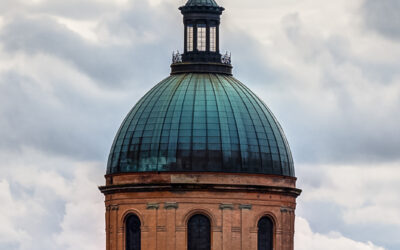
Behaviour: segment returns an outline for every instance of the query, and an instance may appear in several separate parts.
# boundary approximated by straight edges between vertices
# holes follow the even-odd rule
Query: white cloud
[[[71,184],[72,190],[67,200],[65,207],[65,214],[61,224],[62,231],[58,234],[54,234],[55,242],[63,249],[82,249],[83,245],[85,250],[93,250],[104,249],[105,245],[105,227],[103,219],[104,215],[104,210],[103,195],[95,188],[96,184],[90,177],[94,170],[95,165],[88,168],[85,164],[80,164],[75,172],[76,177]]]
[[[104,209],[103,196],[97,188],[103,181],[102,168],[103,164],[74,161],[66,158],[49,156],[36,151],[28,150],[23,150],[18,154],[0,154],[4,165],[1,165],[2,174],[6,179],[0,181],[0,197],[2,201],[0,208],[0,248],[6,248],[10,250],[33,250],[54,249],[55,245],[59,249],[81,249],[85,250],[104,249],[105,244],[104,221]]]
[[[26,215],[28,209],[23,201],[17,201],[13,198],[11,193],[9,184],[7,180],[0,180],[0,200],[2,201],[2,205],[0,207],[0,246],[5,245],[16,243],[30,239],[29,234],[21,228],[16,227],[15,221],[18,217]]]
[[[301,200],[305,202],[320,201],[331,202],[339,206],[343,209],[343,218],[346,223],[353,224],[378,224],[395,225],[400,226],[400,201],[399,196],[400,184],[398,181],[400,178],[399,163],[384,165],[376,165],[373,167],[367,165],[351,166],[340,166],[336,165],[330,166],[313,165],[307,166],[301,165],[297,168],[304,171],[303,174],[311,174],[314,168],[318,168],[322,175],[309,176],[308,179],[319,178],[322,183],[317,187],[310,185],[311,182],[301,182],[305,191],[302,195]]]
[[[343,236],[337,232],[332,232],[326,235],[313,232],[310,227],[309,223],[304,219],[298,216],[296,219],[295,248],[295,250],[340,250],[384,250],[383,247],[376,246],[370,242],[362,243],[364,242],[358,242]]]
[[[100,42],[99,39],[98,35],[96,31],[98,23],[95,21],[89,20],[91,21],[81,20],[74,20],[74,19],[55,16],[56,20],[60,23],[65,25],[66,26],[71,30],[77,33],[82,37],[88,40],[88,41],[97,43]]]
[[[243,77],[245,83],[254,85],[253,89],[272,109],[282,123],[283,127],[289,138],[297,162],[311,162],[320,161],[324,163],[354,161],[361,162],[399,160],[399,155],[396,149],[400,147],[399,117],[392,115],[398,111],[400,92],[399,69],[400,44],[396,42],[363,30],[360,25],[361,19],[358,13],[362,1],[338,1],[327,3],[304,0],[289,6],[287,2],[270,1],[273,7],[269,10],[244,7],[243,12],[237,14],[233,22],[240,23],[254,22],[258,23],[242,29],[247,31],[259,41],[268,41],[262,45],[259,44],[255,52],[243,45],[246,55],[238,55],[240,64],[240,59],[251,56],[259,62],[240,65],[242,70],[251,67],[255,68]],[[262,12],[274,21],[259,22],[257,18],[245,13],[247,11]],[[245,6],[258,6],[245,2]],[[326,5],[334,6],[329,9]]]

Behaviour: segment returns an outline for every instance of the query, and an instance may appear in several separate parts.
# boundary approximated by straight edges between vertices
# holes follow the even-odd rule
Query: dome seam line
[[[168,103],[168,105],[165,112],[168,113],[170,106],[175,95],[177,90],[187,76],[187,74],[184,74],[176,85],[173,92],[170,95],[170,99]],[[156,167],[157,165],[157,170],[159,170],[158,167],[160,158],[161,150],[161,139],[165,124],[166,116],[164,114],[162,126],[160,132],[157,155],[158,155],[157,160]],[[170,134],[169,136],[168,134],[168,142],[169,140]]]

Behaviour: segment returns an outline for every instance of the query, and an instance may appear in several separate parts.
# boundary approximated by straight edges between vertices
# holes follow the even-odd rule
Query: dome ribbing
[[[206,6],[219,7],[217,3],[213,0],[190,0],[184,5],[187,6]]]
[[[216,74],[197,74],[189,73],[170,76],[158,84],[143,97],[133,108],[123,122],[115,138],[109,157],[107,174],[134,172],[207,172],[250,173],[270,174],[288,176],[294,176],[294,170],[292,157],[287,141],[279,124],[265,104],[250,90],[232,76]]]

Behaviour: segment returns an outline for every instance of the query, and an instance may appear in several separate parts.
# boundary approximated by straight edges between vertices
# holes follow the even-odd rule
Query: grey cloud
[[[58,0],[49,0],[39,1],[35,3],[28,4],[22,0],[4,0],[0,2],[0,13],[7,17],[16,13],[31,14],[46,14],[55,15],[68,18],[82,20],[86,20],[99,17],[103,14],[112,12],[116,10],[115,4],[98,1],[87,0],[83,1],[75,0],[66,1]]]
[[[277,70],[273,61],[269,60],[267,53],[263,59],[254,55],[255,65],[262,65],[265,69],[253,68],[253,74],[256,82],[264,83],[264,86],[255,86],[265,97],[264,99],[281,122],[291,144],[295,159],[299,163],[345,163],[389,161],[395,161],[400,159],[398,152],[400,145],[400,133],[397,129],[400,125],[400,118],[394,115],[400,106],[399,97],[394,101],[384,99],[390,93],[386,89],[391,88],[390,94],[400,96],[400,85],[396,84],[397,69],[400,65],[392,64],[388,67],[377,63],[364,61],[353,55],[352,48],[346,37],[336,34],[326,38],[307,31],[298,14],[290,14],[282,20],[282,28],[288,39],[299,53],[299,67],[306,68],[311,65],[319,74],[317,82],[305,82],[292,72],[283,69]],[[376,99],[375,95],[381,94],[382,99]],[[261,64],[257,59],[268,62]],[[377,89],[376,94],[369,89]],[[267,77],[267,75],[278,75],[274,77]],[[349,76],[355,73],[360,75]],[[310,89],[310,84],[315,87]]]
[[[70,18],[78,20],[81,19],[85,20],[89,20],[94,18],[98,18],[102,13],[107,13],[111,12],[116,11],[115,5],[110,2],[90,0],[81,1],[79,0],[71,0],[67,1],[59,0],[46,0],[48,1],[43,1],[31,7],[30,11],[36,12],[47,13],[54,15]]]
[[[149,48],[141,48],[135,49],[127,47],[105,47],[92,45],[85,41],[77,35],[67,29],[62,25],[57,24],[51,19],[32,20],[26,19],[17,19],[4,28],[1,37],[5,49],[9,52],[13,52],[24,51],[31,54],[43,53],[61,58],[72,64],[79,70],[85,73],[100,83],[107,85],[117,85],[132,78],[140,72],[138,62],[134,63],[134,58],[142,58],[141,63],[149,66],[150,63],[146,56],[145,51],[149,51]]]
[[[100,164],[84,164],[61,157],[55,157],[49,154],[31,153],[25,151],[22,155],[14,153],[5,153],[3,150],[0,154],[3,164],[8,163],[6,168],[2,169],[2,178],[0,182],[3,188],[0,195],[11,195],[13,199],[3,202],[2,216],[10,216],[5,220],[12,223],[1,223],[0,248],[12,250],[66,249],[79,248],[79,243],[82,249],[104,249],[104,222],[101,220],[104,208],[102,195],[97,188],[103,178]],[[11,239],[4,239],[4,228],[6,232],[10,226],[15,229],[16,235]],[[70,177],[63,177],[60,165],[69,173]],[[81,221],[85,221],[85,226],[77,226]],[[76,241],[75,235],[82,237],[81,241]],[[4,188],[4,183],[8,183],[11,189]],[[73,228],[68,227],[73,224]]]
[[[97,81],[106,85],[131,84],[137,82],[141,84],[149,79],[149,75],[155,74],[154,68],[160,69],[155,72],[160,80],[168,73],[171,51],[176,49],[177,41],[181,41],[179,24],[164,11],[151,9],[148,4],[142,3],[130,8],[113,18],[107,19],[101,22],[101,27],[107,30],[111,36],[126,38],[133,40],[131,44],[123,45],[99,45],[88,42],[53,19],[48,17],[32,17],[28,18],[18,15],[10,18],[2,31],[0,38],[5,49],[9,52],[23,51],[30,54],[43,53],[62,58]],[[134,41],[148,33],[155,37],[153,42]],[[165,29],[165,26],[173,28],[172,21],[179,29]],[[135,37],[128,37],[134,32]],[[163,72],[163,75],[157,72]]]
[[[355,103],[355,99],[364,95],[372,100],[370,92],[364,93],[363,89],[349,88],[349,85],[359,84],[358,82],[344,81],[339,68],[344,64],[352,65],[366,75],[372,81],[368,84],[386,87],[392,85],[397,73],[396,66],[385,67],[385,65],[364,62],[357,58],[351,56],[351,48],[347,39],[338,35],[324,39],[305,33],[297,15],[290,15],[293,19],[287,32],[290,39],[298,48],[306,63],[314,64],[321,69],[321,76],[317,85],[321,89],[315,92],[311,99],[304,99],[299,93],[310,95],[305,89],[309,83],[301,82],[287,70],[277,67],[260,45],[244,32],[226,32],[224,45],[232,51],[235,76],[258,94],[270,107],[281,123],[287,136],[297,163],[335,163],[392,161],[400,159],[398,152],[400,145],[400,133],[397,129],[400,125],[400,118],[393,115],[400,106],[400,101],[387,105],[387,100],[383,99],[376,103],[368,103],[364,106]],[[334,66],[320,64],[319,59],[323,55],[329,55]],[[336,104],[335,111],[330,110],[331,105],[324,97],[326,93],[332,95]],[[400,97],[400,85],[396,90]],[[321,108],[326,107],[326,114]],[[282,27],[287,28],[288,22]]]
[[[400,229],[400,224],[389,225],[383,223],[375,223],[371,222],[371,218],[365,218],[361,223],[352,223],[344,220],[345,214],[351,211],[361,211],[364,207],[377,206],[381,209],[383,214],[378,214],[370,213],[369,216],[377,216],[372,221],[382,220],[385,215],[384,209],[389,210],[397,209],[398,201],[393,201],[387,204],[381,204],[380,202],[385,195],[395,195],[396,186],[391,185],[389,181],[381,182],[382,176],[391,175],[397,176],[399,174],[391,172],[394,168],[386,168],[374,170],[363,169],[367,165],[354,166],[350,168],[337,166],[333,167],[320,166],[317,164],[298,166],[298,181],[297,186],[303,190],[302,194],[298,199],[297,216],[304,217],[309,221],[313,231],[323,234],[327,234],[333,231],[338,232],[351,239],[364,242],[371,241],[375,244],[385,246],[385,249],[398,249],[400,242],[396,236]],[[357,196],[349,200],[349,195],[341,191],[337,191],[338,188]],[[390,178],[391,182],[395,182],[394,178]],[[341,200],[340,204],[336,201]]]
[[[363,18],[365,23],[367,27],[376,31],[383,35],[392,39],[400,39],[400,2],[397,0],[365,0],[362,6]]]
[[[8,74],[0,76],[0,91],[1,101],[0,116],[1,114],[0,148],[6,151],[13,150],[20,151],[24,147],[30,147],[42,150],[52,154],[59,154],[84,159],[104,159],[105,150],[104,145],[111,141],[110,135],[106,133],[111,119],[119,119],[112,115],[112,106],[104,100],[91,100],[91,98],[76,92],[70,93],[73,97],[64,102],[60,99],[61,105],[55,105],[48,100],[55,97],[41,89],[39,84],[33,79],[19,75],[18,73],[9,72]],[[71,91],[66,88],[64,90]]]
[[[332,232],[339,232],[346,237],[350,238],[357,241],[364,242],[372,241],[375,245],[385,246],[385,249],[392,250],[398,249],[400,243],[397,239],[397,237],[400,227],[393,225],[381,225],[373,223],[347,224],[342,218],[343,208],[342,208],[333,202],[318,202],[316,201],[312,202],[302,201],[301,196],[298,201],[298,206],[296,210],[296,215],[302,217],[306,217],[311,226],[312,230],[320,234],[328,234]]]
[[[86,41],[64,26],[57,23],[52,18],[15,16],[10,19],[0,35],[4,50],[11,55],[22,52],[31,55],[47,55],[58,58],[90,77],[104,91],[125,91],[131,93],[128,98],[118,99],[98,98],[73,87],[66,81],[58,80],[52,83],[53,92],[47,92],[40,87],[40,81],[49,81],[45,79],[34,79],[21,70],[13,70],[0,75],[1,116],[0,147],[4,150],[20,150],[24,147],[32,147],[51,154],[63,155],[80,159],[105,161],[114,135],[127,111],[135,104],[139,97],[169,73],[170,51],[176,48],[175,40],[182,40],[178,30],[165,29],[164,25],[171,26],[172,19],[166,15],[167,11],[156,11],[144,3],[134,8],[129,8],[113,18],[105,20],[101,25],[115,36],[126,36],[135,31],[139,36],[149,31],[157,34],[154,42],[150,43],[129,44],[125,46],[109,45],[97,45]],[[62,105],[53,105],[48,99],[54,99]],[[49,71],[52,71],[52,65],[48,65]],[[174,25],[182,25],[174,21]],[[32,63],[27,61],[26,66]]]

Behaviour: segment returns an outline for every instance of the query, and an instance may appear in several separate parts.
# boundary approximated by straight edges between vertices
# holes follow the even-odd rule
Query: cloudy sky
[[[0,249],[15,250],[92,250],[105,249],[103,196],[96,188],[103,183],[108,152],[117,129],[130,108],[155,84],[168,76],[172,50],[182,49],[182,20],[178,8],[185,0],[0,0]],[[226,9],[223,16],[221,49],[232,52],[235,76],[253,90],[268,104],[283,126],[294,154],[299,187],[304,191],[298,200],[295,250],[395,250],[400,248],[400,2],[396,0],[342,0],[330,1],[308,0],[218,0]]]

